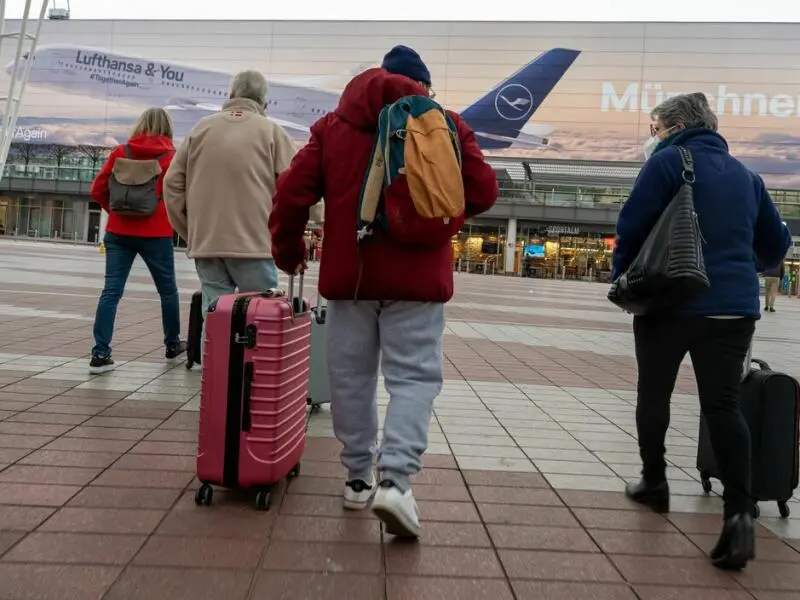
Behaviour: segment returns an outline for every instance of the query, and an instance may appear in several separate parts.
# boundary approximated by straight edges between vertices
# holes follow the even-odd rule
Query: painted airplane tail
[[[543,53],[496,86],[491,91],[461,112],[461,116],[474,131],[483,150],[505,149],[513,145],[535,147],[547,144],[546,134],[550,131],[538,130],[525,125],[581,53],[577,50],[555,48]]]

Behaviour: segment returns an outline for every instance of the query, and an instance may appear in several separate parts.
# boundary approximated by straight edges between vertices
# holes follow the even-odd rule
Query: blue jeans
[[[169,238],[147,238],[106,233],[104,240],[106,251],[105,285],[98,302],[93,332],[95,343],[92,354],[98,356],[111,356],[111,342],[118,305],[121,298],[134,261],[137,255],[141,256],[149,270],[161,299],[162,319],[165,346],[174,348],[180,341],[180,304],[175,272],[173,239]]]

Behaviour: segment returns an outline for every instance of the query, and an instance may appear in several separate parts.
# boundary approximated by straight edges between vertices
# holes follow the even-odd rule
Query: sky
[[[313,0],[298,2],[251,0],[238,0],[233,11],[226,3],[215,0],[71,0],[70,5],[72,18],[87,19],[234,19],[401,20],[479,20],[502,21],[547,20],[568,21],[573,20],[604,21],[800,22],[800,3],[789,0],[760,0],[756,2],[737,2],[730,0],[670,0],[663,2],[648,0],[561,0],[557,2],[526,1],[502,4],[501,10],[492,2],[466,3],[461,0],[441,0],[437,2],[377,2],[365,0],[347,0],[336,2]],[[6,0],[6,17],[19,18],[24,10],[26,0]],[[66,8],[67,0],[49,0],[49,7]],[[31,0],[32,11],[36,12],[42,4],[41,0]]]

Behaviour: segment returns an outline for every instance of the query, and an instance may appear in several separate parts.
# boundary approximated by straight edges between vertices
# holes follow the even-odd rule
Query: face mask
[[[657,135],[652,136],[644,143],[643,148],[644,155],[647,160],[651,157],[657,147],[663,140],[660,136],[667,134],[675,128],[674,126],[661,132]]]
[[[643,146],[643,150],[646,160],[649,160],[658,145],[661,141],[658,136],[653,136],[646,141]]]

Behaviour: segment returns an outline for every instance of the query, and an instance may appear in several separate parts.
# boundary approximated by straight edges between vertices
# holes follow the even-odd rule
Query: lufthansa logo
[[[533,97],[531,92],[525,87],[519,84],[509,84],[501,89],[497,94],[494,101],[496,110],[499,116],[505,120],[516,121],[526,119],[530,116],[533,105]]]

